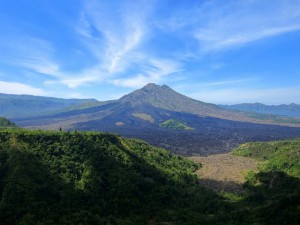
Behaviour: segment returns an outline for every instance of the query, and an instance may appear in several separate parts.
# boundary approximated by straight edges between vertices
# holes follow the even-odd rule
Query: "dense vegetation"
[[[133,139],[125,139],[115,135],[99,133],[59,132],[25,131],[21,130],[5,130],[0,132],[0,218],[1,224],[129,224],[159,224],[163,222],[174,222],[174,224],[197,224],[201,221],[206,224],[214,224],[216,220],[216,214],[222,214],[225,204],[221,198],[211,192],[200,189],[197,184],[196,177],[193,173],[200,165],[171,154],[167,151],[149,146],[145,142]]]
[[[148,224],[182,224],[186,225],[213,224],[243,225],[250,224],[299,224],[299,180],[279,171],[263,171],[249,178],[247,186],[248,191],[244,196],[236,198],[230,195],[221,196],[199,187],[194,171],[201,166],[179,156],[174,156],[167,151],[149,146],[145,142],[134,139],[127,139],[112,134],[87,132],[54,132],[1,129],[0,134],[0,217],[1,225],[23,225],[30,224],[48,225],[57,224],[61,225],[82,224],[108,225],[117,224],[139,225]]]
[[[289,175],[295,177],[300,178],[300,139],[295,139],[293,140],[289,140],[269,142],[261,142],[247,143],[242,145],[236,149],[232,153],[235,155],[251,157],[251,158],[258,159],[264,161],[261,163],[260,170],[263,171],[283,171]]]
[[[16,125],[14,123],[3,117],[0,117],[0,127],[16,127]]]
[[[241,211],[249,212],[250,215],[260,217],[262,224],[300,224],[300,143],[300,139],[296,139],[294,140],[290,140],[271,142],[265,142],[247,143],[242,145],[233,151],[232,154],[240,156],[245,156],[260,160],[259,173],[250,172],[247,176],[247,181],[246,186],[249,190],[248,194],[243,203],[240,207]],[[252,209],[249,211],[249,206]]]
[[[176,130],[193,130],[193,128],[186,125],[182,122],[178,120],[170,119],[165,121],[159,124],[161,125],[159,126],[163,127]]]

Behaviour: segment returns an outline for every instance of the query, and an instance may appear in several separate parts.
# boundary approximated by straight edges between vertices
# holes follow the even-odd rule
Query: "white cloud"
[[[35,95],[42,96],[46,95],[46,92],[43,90],[39,88],[32,87],[32,86],[16,82],[12,82],[0,81],[0,89],[1,93],[10,94],[22,94]]]
[[[241,46],[259,40],[275,36],[281,35],[286,33],[300,30],[300,0],[274,0],[270,2],[269,0],[211,0],[209,1],[200,1],[192,6],[179,9],[170,12],[171,16],[160,18],[154,25],[167,33],[172,32],[172,34],[182,36],[191,41],[191,37],[195,38],[200,46],[202,53],[230,49],[234,47]],[[195,54],[195,49],[190,49],[190,51]],[[187,46],[190,44],[188,41]]]
[[[217,50],[221,50],[243,45],[251,42],[270,37],[280,35],[286,33],[300,30],[300,13],[299,0],[275,0],[271,2],[266,0],[258,1],[249,1],[229,1],[216,7],[216,4],[212,4],[212,2],[218,3],[218,1],[213,1],[200,9],[200,18],[206,23],[200,23],[198,28],[195,33],[195,38],[199,40],[202,50],[206,51]],[[210,6],[214,6],[211,9]]]
[[[154,58],[156,59],[150,59],[146,62],[144,64],[143,74],[139,74],[135,76],[127,78],[120,78],[112,79],[110,82],[115,85],[118,86],[134,88],[139,88],[149,83],[159,83],[167,77],[175,73],[183,72],[182,71],[181,66],[182,65],[177,62],[169,60],[164,59],[160,59]]]
[[[57,84],[62,84],[72,89],[75,89],[82,86],[89,86],[97,84],[105,81],[110,78],[110,74],[103,72],[104,71],[101,65],[96,65],[96,66],[89,68],[82,70],[84,71],[72,72],[74,73],[68,72],[64,72],[58,71],[55,75],[60,79],[54,80],[46,80],[44,83],[48,85]]]
[[[143,1],[138,2],[121,2],[117,4],[113,8],[104,2],[91,1],[87,3],[79,21],[79,25],[78,32],[84,36],[82,40],[88,47],[93,55],[97,57],[104,73],[108,73],[112,76],[117,73],[120,73],[124,71],[131,65],[142,59],[141,57],[141,52],[139,48],[147,31],[147,26],[144,24],[148,14],[148,9],[144,5]]]
[[[133,77],[127,78],[114,79],[110,82],[113,84],[117,86],[133,88],[138,88],[145,85],[145,84],[150,83],[157,83],[157,81],[155,78],[139,74],[139,75]]]
[[[53,49],[51,45],[46,41],[41,39],[29,37],[17,37],[8,42],[6,48],[10,49],[10,56],[2,56],[3,60],[10,64],[27,68],[32,70],[35,72],[55,76],[56,72],[59,71],[59,65],[50,57],[53,53]]]
[[[284,104],[295,103],[299,104],[300,94],[300,88],[296,87],[292,88],[278,88],[256,89],[239,88],[217,89],[213,89],[200,91],[189,94],[190,97],[203,101],[211,103],[224,104],[250,103],[258,102],[268,104]]]

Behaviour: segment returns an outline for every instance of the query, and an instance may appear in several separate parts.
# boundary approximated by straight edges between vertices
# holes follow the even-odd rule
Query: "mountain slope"
[[[259,103],[242,103],[244,104],[228,105],[218,105],[221,107],[225,109],[235,110],[243,112],[253,112],[263,114],[279,115],[283,116],[300,117],[300,105],[295,104],[291,104],[287,105],[286,104],[278,105],[267,105]]]
[[[150,105],[141,105],[138,107],[127,106],[114,102],[114,103],[92,108],[64,113],[57,115],[14,121],[20,126],[35,129],[47,129],[58,130],[61,128],[64,130],[90,130],[112,132],[120,134],[127,137],[134,137],[142,139],[156,146],[165,148],[175,153],[182,155],[206,155],[226,152],[242,143],[252,141],[264,141],[296,137],[300,137],[300,129],[298,128],[257,124],[240,122],[209,117],[201,117],[192,114],[176,112],[156,108]],[[176,130],[162,127],[161,124],[169,120],[177,120],[191,128],[186,130]]]
[[[225,198],[211,191],[199,187],[197,178],[194,172],[200,166],[188,160],[171,154],[167,151],[150,146],[142,141],[124,138],[111,134],[100,133],[27,131],[23,130],[0,131],[0,220],[2,225],[44,224],[49,225],[55,224],[66,225],[76,224],[95,225],[147,225],[151,224],[190,225],[206,224],[223,225],[238,225],[265,224],[280,225],[284,224],[295,225],[300,224],[297,202],[299,198],[299,179],[280,174],[259,173],[260,185],[247,184],[247,193],[239,197],[224,194]]]
[[[62,99],[49,97],[45,97],[26,95],[16,95],[0,94],[0,115],[9,118],[24,117],[35,116],[39,116],[45,114],[55,113],[66,110],[70,110],[75,107],[82,108],[92,106],[98,102],[94,99]]]
[[[221,109],[217,106],[213,104],[210,104],[195,100],[178,93],[173,90],[165,85],[161,86],[151,83],[142,88],[122,97],[119,101],[124,104],[128,104],[132,106],[136,106],[146,104],[152,105],[152,106],[170,111],[185,112],[196,114],[203,116],[211,116],[213,117],[217,115],[221,116],[221,112],[227,112]]]
[[[3,128],[12,127],[16,127],[16,125],[14,123],[3,117],[0,117],[0,128],[1,128],[5,127]]]
[[[0,219],[2,225],[27,224],[58,224],[62,225],[79,224],[92,224],[96,225],[109,224],[131,225],[156,224],[217,224],[227,203],[211,192],[198,187],[194,171],[200,166],[191,161],[175,156],[164,150],[155,148],[139,140],[125,139],[112,134],[97,133],[20,131],[0,131]]]
[[[135,106],[136,107],[140,105],[147,104],[157,108],[173,111],[192,114],[207,117],[207,116],[212,117],[236,121],[257,123],[264,124],[272,124],[294,126],[300,126],[300,119],[294,118],[296,119],[281,117],[263,117],[253,114],[225,109],[214,104],[207,103],[199,101],[193,99],[183,95],[175,91],[169,87],[165,85],[160,86],[152,83],[145,85],[142,89],[137,90],[122,97],[119,101],[121,103],[127,105]]]
[[[183,155],[203,155],[226,152],[242,143],[252,141],[264,141],[296,137],[300,137],[300,128],[249,123],[224,119],[208,116],[210,113],[222,112],[219,114],[221,118],[223,110],[219,110],[217,106],[196,101],[177,93],[168,87],[149,84],[143,88],[123,97],[119,100],[108,102],[104,105],[66,112],[49,116],[14,120],[18,126],[35,129],[70,130],[89,130],[115,132],[128,137],[134,137],[142,139],[156,146],[165,148],[175,153]],[[160,125],[169,123],[169,121],[176,121],[189,129],[172,129]],[[188,107],[197,109],[199,114],[195,111],[191,112],[186,112]]]

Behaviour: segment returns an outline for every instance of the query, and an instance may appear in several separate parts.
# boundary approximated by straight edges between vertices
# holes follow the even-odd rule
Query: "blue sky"
[[[2,0],[0,6],[0,93],[27,94],[68,98],[95,98],[99,100],[115,99],[148,83],[166,84],[177,91],[202,101],[216,103],[262,102],[267,104],[300,103],[300,0],[151,0],[33,0],[29,1],[19,0]]]

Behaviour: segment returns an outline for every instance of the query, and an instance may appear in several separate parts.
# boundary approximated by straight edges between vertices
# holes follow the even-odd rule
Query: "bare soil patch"
[[[250,158],[235,156],[228,154],[217,154],[204,157],[190,157],[190,159],[196,162],[200,162],[202,164],[202,168],[197,171],[197,175],[199,176],[199,181],[201,186],[212,189],[216,191],[235,192],[243,192],[243,185],[246,179],[244,178],[248,171],[253,170],[257,170],[257,161]]]

